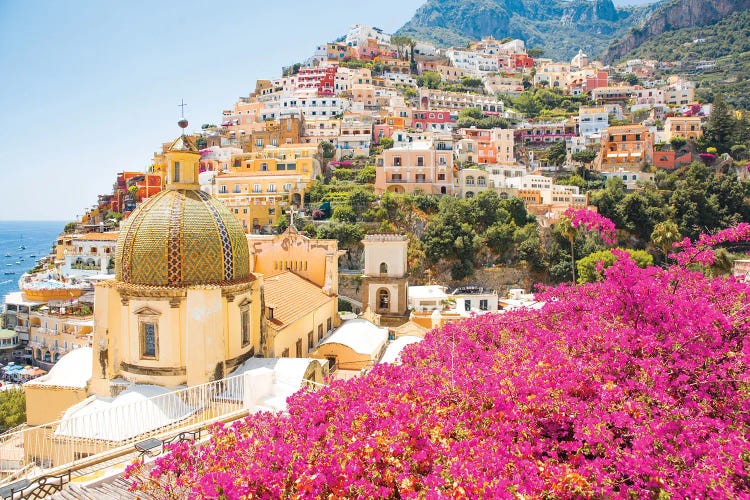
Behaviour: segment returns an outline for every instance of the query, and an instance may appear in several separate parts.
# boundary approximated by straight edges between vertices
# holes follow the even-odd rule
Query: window
[[[309,331],[308,334],[308,350],[312,350],[314,345],[313,331]]]
[[[393,157],[393,166],[401,166],[401,158],[399,157]]]
[[[264,162],[265,163],[261,163],[261,171],[268,171],[268,164]]]
[[[438,176],[438,180],[440,181],[444,181],[445,179],[445,174],[443,173],[439,173]]]
[[[417,158],[417,166],[421,166],[420,167],[424,166],[424,157],[420,156],[418,157]]]
[[[327,319],[326,330],[329,331],[330,331],[332,326],[332,322],[331,318],[329,318]]]
[[[174,173],[173,178],[173,182],[180,182],[180,163],[178,162],[174,162],[174,167],[173,171]]]
[[[488,300],[486,299],[480,299],[479,304],[479,309],[483,311],[485,311],[489,310],[488,304]]]
[[[249,309],[246,305],[241,311],[241,344],[243,348],[250,343],[250,316]]]
[[[236,193],[240,193],[241,191],[240,185],[235,183],[233,192]]]
[[[268,192],[276,192],[276,188],[275,184],[270,184],[268,187]]]
[[[382,262],[379,267],[380,271],[380,274],[387,274],[388,272],[388,267],[386,263],[384,262]]]
[[[140,324],[141,350],[141,358],[148,359],[157,359],[157,326],[156,322],[148,321],[142,321]]]
[[[254,184],[253,191],[255,193],[259,193],[261,192],[261,188],[260,184]]]
[[[256,146],[258,147],[262,147],[263,145],[263,139],[261,138],[257,138],[256,142]]]
[[[296,342],[296,356],[297,358],[301,358],[302,356],[302,339],[300,338],[298,338]]]
[[[471,310],[471,300],[467,299],[464,302],[464,307],[467,312]]]
[[[288,358],[289,356],[289,348],[285,348],[282,353],[281,357]]]

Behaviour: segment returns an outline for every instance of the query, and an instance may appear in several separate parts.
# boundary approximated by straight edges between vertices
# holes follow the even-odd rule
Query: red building
[[[585,79],[582,86],[582,90],[585,92],[589,92],[597,88],[607,87],[609,79],[608,78],[608,71],[599,71],[595,76],[591,77]]]
[[[531,57],[526,54],[510,54],[510,61],[511,67],[517,69],[532,68],[534,65],[534,61]]]
[[[418,110],[412,112],[412,127],[422,130],[443,131],[448,131],[452,130],[456,120],[456,117],[451,115],[450,111],[444,110]]]
[[[338,67],[336,66],[321,68],[301,68],[297,76],[297,88],[312,88],[317,90],[318,95],[325,96],[330,96],[334,95],[335,83],[335,78]]]

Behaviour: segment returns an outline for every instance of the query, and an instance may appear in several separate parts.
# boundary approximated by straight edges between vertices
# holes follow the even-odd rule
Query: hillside
[[[656,7],[652,5],[617,9],[611,0],[548,0],[428,0],[426,4],[419,8],[412,19],[399,30],[397,34],[430,41],[441,46],[464,45],[470,40],[490,35],[498,39],[512,37],[524,40],[528,47],[545,49],[545,56],[557,59],[568,59],[581,49],[591,54],[599,54],[609,45],[612,39],[624,35],[630,27],[643,21]]]
[[[709,25],[721,20],[734,13],[750,8],[750,0],[673,0],[663,5],[643,23],[634,28],[622,38],[613,43],[607,50],[602,58],[603,62],[612,62],[620,59],[633,50],[665,33],[679,29]]]
[[[703,99],[710,101],[715,93],[722,93],[730,104],[739,109],[750,109],[750,20],[750,11],[747,10],[730,15],[718,22],[707,26],[687,28],[666,32],[648,41],[624,55],[623,59],[642,58],[676,63],[675,67],[664,70],[668,74],[677,73],[690,75],[698,87],[697,94]],[[701,69],[714,63],[712,67]]]

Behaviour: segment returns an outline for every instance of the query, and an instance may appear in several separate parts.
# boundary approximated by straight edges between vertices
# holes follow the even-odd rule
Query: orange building
[[[640,125],[623,125],[621,126],[611,126],[601,132],[601,145],[602,149],[600,170],[605,171],[612,171],[625,165],[638,166],[653,163],[654,135],[647,127]]]

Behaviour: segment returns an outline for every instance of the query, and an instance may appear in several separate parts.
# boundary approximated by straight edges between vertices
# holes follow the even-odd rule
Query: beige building
[[[470,198],[474,197],[484,190],[491,189],[489,177],[489,174],[486,170],[474,168],[466,168],[458,171],[456,191],[460,198]]]
[[[329,336],[327,336],[311,354],[312,358],[327,359],[330,372],[349,372],[353,375],[362,370],[370,368],[379,361],[385,350],[388,337],[388,329],[377,326],[364,319],[353,319],[345,322]]]

